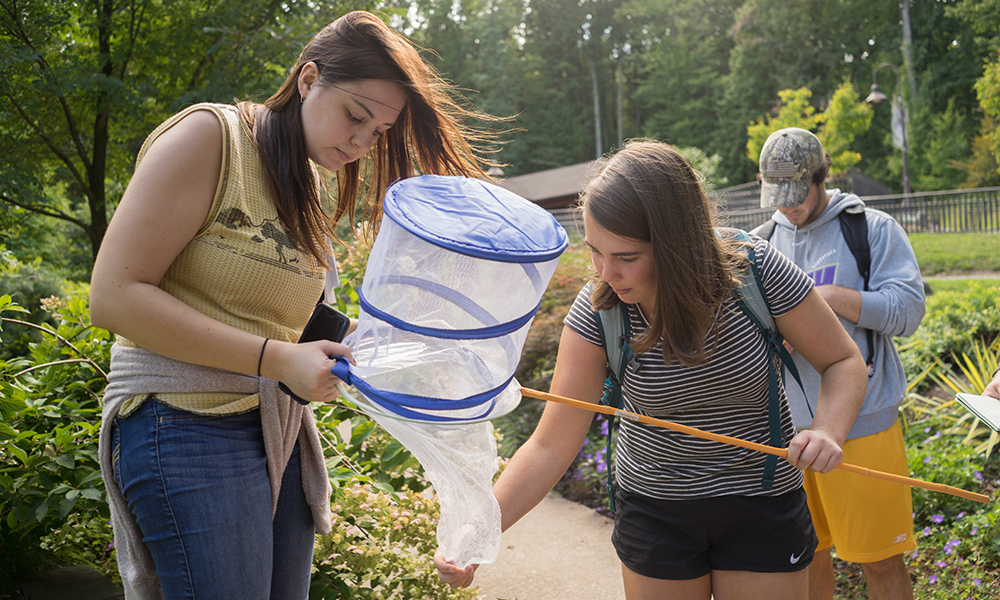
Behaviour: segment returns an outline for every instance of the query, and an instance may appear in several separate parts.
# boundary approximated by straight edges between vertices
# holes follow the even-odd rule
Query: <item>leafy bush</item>
[[[913,379],[928,365],[933,363],[936,357],[947,359],[953,355],[971,354],[977,340],[983,340],[989,343],[1000,333],[1000,301],[993,287],[972,281],[964,291],[944,291],[927,297],[927,312],[919,328],[913,336],[899,340],[901,357],[909,379]]]
[[[452,590],[440,581],[433,564],[433,554],[437,546],[435,530],[440,511],[437,502],[412,491],[387,494],[369,484],[353,483],[337,491],[333,507],[333,533],[317,539],[311,599],[353,599],[424,598],[429,600],[472,599],[478,597],[473,590]]]
[[[919,546],[912,554],[906,556],[911,572],[916,576],[915,595],[920,598],[937,599],[997,597],[1000,585],[996,570],[1000,565],[1000,507],[996,503],[982,504],[954,496],[913,487],[915,531]],[[961,435],[946,433],[952,428],[950,420],[935,414],[910,424],[906,432],[910,471],[913,477],[991,495],[999,486],[996,461],[987,462],[972,446],[961,444]]]
[[[120,584],[114,548],[112,523],[98,511],[80,511],[72,513],[61,526],[42,538],[39,545],[41,549],[59,556],[61,563],[90,565],[116,583]]]
[[[3,250],[0,246],[0,291],[12,297],[10,300],[30,312],[24,314],[32,325],[46,324],[51,327],[56,327],[56,321],[46,310],[39,310],[43,300],[63,294],[63,279],[43,267],[39,259],[29,264],[18,261],[10,251]],[[10,358],[28,353],[29,343],[42,341],[43,334],[29,325],[9,324],[4,328],[3,344],[0,348],[0,358]]]
[[[87,287],[79,285],[66,300],[50,300],[46,305],[58,327],[35,326],[45,334],[41,342],[31,344],[29,356],[0,361],[0,532],[4,548],[16,548],[11,561],[3,561],[0,585],[9,586],[35,568],[31,563],[41,538],[62,527],[71,511],[99,514],[106,519],[108,514],[97,458],[97,441],[100,419],[99,396],[105,386],[110,344],[108,332],[91,327],[87,316]],[[25,312],[5,295],[0,297],[0,310],[5,328],[11,322],[30,323],[19,318]]]
[[[598,414],[591,426],[586,439],[578,454],[558,485],[556,489],[566,497],[595,509],[601,514],[610,515],[610,492],[607,488],[609,470],[613,472],[613,460],[609,460],[607,442],[612,419],[609,415]],[[613,457],[618,438],[617,429],[612,438],[611,452]]]
[[[53,298],[43,302],[57,327],[33,326],[43,334],[41,342],[31,344],[28,354],[0,362],[0,502],[0,597],[12,592],[15,583],[48,567],[83,563],[116,580],[117,572],[106,500],[97,457],[101,395],[106,384],[112,339],[108,332],[89,324],[86,286],[76,286],[66,299]],[[364,489],[368,503],[343,502],[344,515],[334,508],[335,525],[346,520],[369,531],[388,530],[399,524],[399,515],[388,508],[397,504],[427,513],[413,518],[422,525],[405,530],[406,537],[392,539],[392,546],[378,551],[387,557],[411,556],[409,564],[396,563],[400,572],[411,567],[424,570],[392,578],[405,583],[406,597],[447,598],[468,597],[441,584],[431,563],[436,540],[437,498],[416,499],[429,486],[416,460],[402,445],[349,403],[317,406],[317,423],[336,502],[342,502],[346,490]],[[313,597],[350,597],[383,598],[382,592],[394,588],[378,578],[387,571],[376,559],[371,573],[352,571],[358,585],[366,583],[368,591],[356,596],[329,595],[329,582],[346,580],[330,555],[340,553],[332,540],[318,537],[315,567],[320,576]],[[28,312],[5,295],[0,297],[4,329],[12,323],[30,323],[22,318]],[[355,560],[351,568],[363,568]]]
[[[1000,337],[996,337],[990,346],[977,342],[972,356],[964,354],[960,357],[953,356],[952,360],[958,367],[959,373],[935,356],[935,363],[929,372],[933,380],[942,388],[951,394],[966,393],[978,395],[982,393],[992,377],[992,373],[1000,358]],[[970,412],[959,409],[955,415],[957,400],[940,401],[915,394],[911,394],[906,405],[916,410],[921,405],[925,411],[950,422],[950,426],[945,433],[961,436],[963,443],[973,446],[975,452],[984,455],[987,460],[1000,439],[1000,435],[984,425]]]

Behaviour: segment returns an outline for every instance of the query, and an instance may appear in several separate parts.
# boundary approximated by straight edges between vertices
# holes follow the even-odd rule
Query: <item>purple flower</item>
[[[970,533],[972,535],[976,534],[978,530],[978,528],[973,528]]]
[[[928,456],[927,458],[926,456],[923,462],[926,464],[930,462],[930,457]]]
[[[931,530],[929,527],[925,527],[922,532],[922,533],[924,536],[928,536],[931,534]]]
[[[924,428],[924,433],[929,433],[931,431],[931,427],[929,426]]]
[[[981,579],[977,577],[978,578],[973,578],[973,582],[977,587],[981,586]]]
[[[932,584],[936,584],[937,582],[937,576],[935,575],[931,575],[928,581],[928,583]]]
[[[963,511],[956,516],[956,518],[962,518],[965,516],[965,512]]]
[[[944,520],[944,516],[940,514],[935,514],[937,515],[933,515],[931,519],[933,523],[939,524],[943,522]]]
[[[606,470],[606,464],[602,462],[598,462],[597,466],[596,467],[596,472],[599,473],[604,473]]]
[[[936,560],[935,565],[942,568],[947,566],[947,564],[943,561],[937,561]]]
[[[913,559],[917,558],[918,554],[918,548],[917,550],[916,547],[911,555],[911,559]]]
[[[600,427],[600,431],[601,435],[607,436],[609,432],[609,425],[607,420],[606,420],[601,423]]]
[[[978,471],[977,470],[974,474],[975,479],[979,481],[982,481],[983,477],[982,473]]]

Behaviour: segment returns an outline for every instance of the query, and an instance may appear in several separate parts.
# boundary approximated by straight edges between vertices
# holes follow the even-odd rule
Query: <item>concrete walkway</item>
[[[477,570],[475,582],[481,600],[624,600],[620,563],[610,541],[613,525],[612,520],[583,505],[565,499],[555,494],[549,494],[537,507],[503,534],[499,558],[495,563],[483,565]],[[79,566],[57,569],[20,585],[25,600],[118,600],[124,598],[123,591],[91,568]]]
[[[481,600],[624,600],[620,562],[610,540],[614,521],[581,504],[564,499],[556,494],[549,494],[539,505],[503,534],[498,560],[494,563],[479,566],[473,586],[478,586]]]

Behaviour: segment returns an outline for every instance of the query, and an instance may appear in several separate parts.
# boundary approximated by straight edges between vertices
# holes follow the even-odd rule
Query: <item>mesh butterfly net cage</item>
[[[509,191],[488,182],[463,177],[426,175],[398,181],[388,189],[384,203],[384,218],[370,256],[359,293],[360,309],[357,330],[344,341],[352,348],[355,365],[339,359],[333,373],[354,388],[341,390],[413,453],[421,463],[442,504],[437,539],[446,558],[459,566],[494,561],[499,550],[500,512],[490,490],[497,467],[496,445],[490,420],[514,410],[522,398],[514,375],[529,327],[560,257],[568,244],[566,233],[547,211]]]

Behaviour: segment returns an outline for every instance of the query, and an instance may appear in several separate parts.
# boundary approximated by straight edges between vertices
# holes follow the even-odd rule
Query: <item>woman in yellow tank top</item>
[[[326,27],[306,46],[282,87],[263,104],[195,105],[172,117],[151,134],[141,150],[134,175],[111,222],[92,273],[91,306],[92,323],[117,333],[101,431],[101,463],[112,509],[120,569],[128,598],[307,598],[314,533],[330,531],[329,484],[311,410],[277,391],[280,380],[300,397],[317,403],[336,399],[336,379],[330,372],[330,357],[350,356],[347,346],[329,341],[295,344],[327,280],[336,277],[328,247],[334,224],[363,204],[368,210],[367,230],[377,229],[384,190],[397,179],[424,173],[484,177],[484,162],[472,146],[482,135],[462,125],[467,117],[492,118],[465,110],[450,99],[451,91],[408,41],[370,13],[349,12]],[[336,206],[331,216],[323,211],[321,172],[336,172]]]

